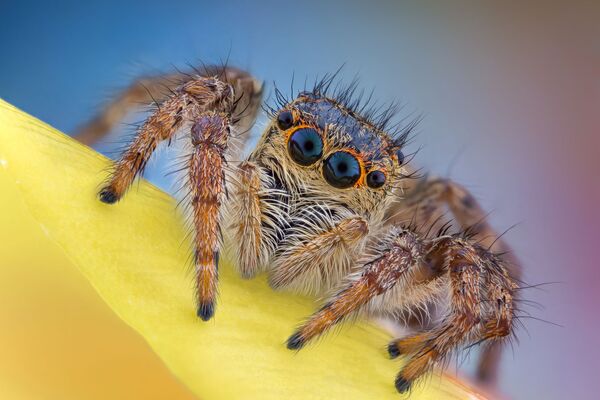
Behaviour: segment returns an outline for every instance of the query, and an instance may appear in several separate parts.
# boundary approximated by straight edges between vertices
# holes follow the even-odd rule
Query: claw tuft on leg
[[[301,349],[304,345],[305,341],[300,332],[297,332],[288,338],[287,343],[287,348],[291,350],[297,350]]]
[[[401,355],[401,352],[396,342],[390,342],[388,345],[387,350],[389,355],[391,359],[394,359]]]
[[[410,389],[411,385],[411,383],[400,375],[398,375],[395,380],[395,386],[396,388],[399,393],[405,393]]]
[[[100,200],[101,201],[106,204],[112,204],[116,203],[119,199],[117,195],[110,187],[106,187],[101,190],[98,195]]]
[[[210,320],[213,316],[215,307],[214,308],[214,303],[203,303],[198,306],[197,312],[197,316],[204,321],[206,321]]]

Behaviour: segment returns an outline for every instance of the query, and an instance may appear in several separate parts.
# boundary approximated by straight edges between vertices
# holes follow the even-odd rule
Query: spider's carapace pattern
[[[183,166],[185,195],[182,201],[187,207],[193,234],[193,255],[196,289],[197,315],[204,321],[213,317],[218,286],[218,267],[223,235],[231,241],[240,275],[246,279],[267,271],[271,287],[326,297],[327,301],[288,338],[287,347],[295,351],[351,315],[382,316],[415,326],[415,333],[388,343],[390,357],[405,356],[409,359],[395,379],[397,391],[406,392],[416,380],[461,347],[485,342],[477,372],[482,380],[493,379],[498,361],[500,340],[512,332],[520,269],[502,239],[488,225],[484,211],[464,188],[449,180],[417,175],[404,156],[407,139],[415,124],[389,126],[395,108],[373,108],[355,94],[356,84],[334,89],[334,74],[326,77],[288,101],[277,91],[277,106],[267,109],[269,121],[255,148],[242,160],[240,148],[247,139],[261,105],[262,84],[246,72],[232,67],[208,67],[201,71],[148,78],[135,83],[81,130],[78,139],[90,143],[101,137],[137,102],[155,103],[156,107],[116,164],[111,175],[98,194],[102,202],[114,203],[121,199],[160,142],[169,142],[178,134],[189,148]],[[450,223],[458,228],[451,232]]]

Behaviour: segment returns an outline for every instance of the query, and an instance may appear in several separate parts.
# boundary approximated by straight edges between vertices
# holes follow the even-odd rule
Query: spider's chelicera
[[[97,139],[123,115],[126,108],[137,101],[160,102],[118,162],[99,196],[105,204],[120,200],[160,142],[169,141],[180,131],[191,149],[184,166],[187,194],[182,200],[188,207],[192,229],[198,317],[208,321],[215,311],[221,230],[235,249],[237,270],[246,279],[266,270],[271,287],[330,297],[323,305],[288,338],[287,348],[296,350],[351,315],[383,316],[401,321],[416,329],[414,334],[392,341],[388,347],[390,357],[405,356],[409,359],[396,378],[396,388],[403,393],[426,372],[461,346],[485,342],[494,344],[512,332],[519,269],[504,245],[486,222],[484,212],[465,189],[449,180],[417,176],[404,158],[406,141],[414,126],[389,126],[395,108],[370,108],[354,96],[355,84],[340,90],[330,90],[334,76],[327,77],[289,101],[277,91],[278,105],[268,111],[270,121],[254,149],[241,162],[239,148],[245,141],[261,104],[262,85],[243,70],[210,68],[203,73],[151,78],[137,84],[85,128],[80,138],[87,142]],[[498,345],[485,347],[479,370],[480,378],[492,378],[498,358]],[[449,222],[458,228],[451,232]]]

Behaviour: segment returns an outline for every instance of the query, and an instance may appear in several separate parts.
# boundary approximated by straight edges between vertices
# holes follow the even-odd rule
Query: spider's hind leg
[[[457,223],[460,229],[469,231],[473,239],[478,242],[481,247],[495,253],[502,254],[503,264],[512,279],[519,280],[522,275],[522,267],[508,245],[489,223],[487,219],[488,215],[469,191],[460,185],[448,179],[440,178],[425,178],[409,191],[406,197],[398,202],[397,206],[390,210],[390,223],[396,224],[403,220],[415,217],[420,225],[429,226],[435,220],[440,227],[448,220],[445,216],[446,211],[450,211],[453,218]],[[496,379],[501,353],[501,343],[493,343],[481,349],[477,371],[477,378],[483,382],[493,383]]]
[[[320,335],[353,313],[363,311],[386,313],[405,308],[412,308],[421,304],[424,298],[434,299],[441,295],[448,297],[450,304],[446,316],[430,329],[409,337],[392,342],[388,347],[391,356],[396,357],[402,354],[411,358],[397,376],[396,385],[399,392],[407,392],[413,383],[435,365],[445,359],[462,344],[471,344],[502,337],[510,334],[513,315],[512,298],[516,285],[510,276],[501,258],[489,252],[470,240],[456,235],[445,235],[431,239],[423,238],[417,233],[409,229],[393,227],[377,251],[378,257],[364,264],[361,274],[355,277],[291,336],[286,343],[289,349],[300,349],[309,341]],[[429,283],[440,284],[438,289],[431,289]]]
[[[444,360],[461,345],[468,345],[501,338],[510,334],[513,315],[513,293],[516,286],[498,257],[478,246],[456,237],[445,237],[435,243],[428,258],[432,262],[441,266],[450,279],[450,305],[446,315],[438,325],[430,330],[391,342],[388,346],[388,351],[393,359],[401,354],[410,358],[396,378],[396,387],[401,393],[409,390],[413,382],[428,371],[436,364]]]

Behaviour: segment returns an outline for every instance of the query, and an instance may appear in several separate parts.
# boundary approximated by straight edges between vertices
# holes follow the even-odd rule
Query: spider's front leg
[[[262,95],[262,84],[246,71],[230,66],[204,66],[200,68],[193,68],[192,72],[180,72],[141,77],[133,82],[102,108],[98,114],[84,124],[73,134],[74,138],[87,145],[92,145],[103,138],[131,111],[144,105],[152,104],[157,105],[167,100],[187,82],[195,80],[200,76],[205,78],[216,77],[220,80],[230,84],[239,98],[238,108],[241,112],[239,124],[240,132],[251,128],[260,106]]]
[[[209,112],[199,117],[191,130],[191,137],[194,148],[189,163],[188,173],[189,177],[189,192],[192,211],[192,218],[194,233],[194,264],[196,276],[197,303],[197,314],[202,320],[207,321],[213,316],[217,291],[219,254],[220,244],[220,219],[222,199],[225,192],[225,153],[227,149],[230,130],[230,116],[226,113]]]
[[[232,114],[236,104],[233,86],[216,78],[197,77],[182,84],[157,110],[145,123],[132,143],[117,163],[108,183],[102,188],[99,194],[100,200],[106,203],[114,203],[121,198],[136,176],[142,169],[160,141],[171,138],[183,124],[191,125],[191,143],[193,147],[187,166],[188,177],[187,186],[189,193],[185,198],[191,210],[194,238],[194,264],[196,277],[198,316],[204,320],[210,319],[214,313],[215,301],[217,289],[217,272],[220,243],[220,220],[222,200],[225,192],[225,179],[226,153],[230,145]]]
[[[184,111],[187,107],[186,96],[173,96],[165,101],[161,106],[143,125],[136,137],[118,161],[108,182],[99,192],[99,197],[102,202],[112,204],[120,200],[135,178],[144,168],[148,160],[160,142],[171,138],[183,122]]]
[[[141,127],[135,138],[117,162],[109,180],[99,193],[100,200],[109,204],[115,203],[121,198],[137,176],[144,168],[147,162],[160,142],[170,139],[185,122],[192,121],[202,113],[212,110],[223,111],[231,114],[232,109],[235,105],[233,89],[230,85],[216,78],[198,77],[183,84],[169,97],[158,108]]]

